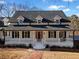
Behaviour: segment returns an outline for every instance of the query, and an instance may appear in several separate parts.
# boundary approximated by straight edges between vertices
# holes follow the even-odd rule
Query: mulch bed
[[[79,49],[75,48],[50,48],[50,51],[58,51],[69,52],[79,52]]]

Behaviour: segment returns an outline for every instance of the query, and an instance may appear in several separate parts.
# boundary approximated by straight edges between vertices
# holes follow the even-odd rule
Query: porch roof
[[[19,26],[20,27],[14,26],[10,26],[12,27],[3,27],[5,31],[6,30],[74,30],[72,28],[66,27],[60,27],[48,26],[21,26],[23,27]]]

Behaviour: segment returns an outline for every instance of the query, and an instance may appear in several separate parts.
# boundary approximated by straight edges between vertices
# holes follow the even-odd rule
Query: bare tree
[[[29,5],[19,4],[17,6],[16,4],[16,9],[20,11],[26,11],[30,9],[28,6]]]
[[[3,4],[0,4],[0,16],[1,18],[1,13],[3,6]]]
[[[0,12],[2,10],[3,6],[3,4],[0,4]]]
[[[4,4],[1,8],[1,12],[2,16],[7,17],[12,17],[10,16],[14,13],[15,9],[14,7],[10,6],[9,6],[6,4]]]
[[[71,25],[72,27],[77,29],[78,27],[79,29],[79,19],[77,15],[72,15],[70,18],[71,21]]]

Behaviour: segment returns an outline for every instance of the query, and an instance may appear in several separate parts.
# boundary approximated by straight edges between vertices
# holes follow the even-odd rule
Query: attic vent
[[[36,18],[36,20],[38,23],[42,22],[42,18],[43,19],[39,14]]]
[[[58,15],[57,14],[54,18],[54,22],[60,23],[60,21],[61,17]]]

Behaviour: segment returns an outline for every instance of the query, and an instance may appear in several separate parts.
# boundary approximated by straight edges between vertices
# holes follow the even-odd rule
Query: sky
[[[52,10],[50,11],[55,10],[63,10],[67,16],[71,16],[71,15],[75,14],[79,16],[79,0],[0,0],[0,4],[6,4],[4,3],[10,4],[10,5],[14,3],[17,4],[22,4],[31,8],[34,7],[36,7],[43,10]]]

